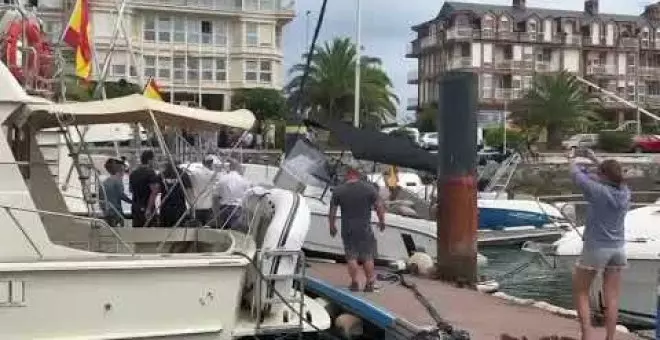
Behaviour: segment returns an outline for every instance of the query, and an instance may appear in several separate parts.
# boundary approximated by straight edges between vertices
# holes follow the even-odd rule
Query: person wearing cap
[[[379,221],[379,228],[382,233],[385,227],[384,219],[385,211],[382,201],[375,187],[367,182],[361,180],[361,175],[357,169],[352,168],[347,171],[345,183],[334,188],[329,211],[329,224],[331,237],[335,237],[338,231],[335,223],[337,207],[341,209],[341,236],[344,247],[348,270],[351,282],[349,288],[353,291],[359,291],[358,274],[360,261],[366,275],[366,282],[364,288],[364,292],[374,292],[377,288],[375,281],[374,259],[377,252],[377,244],[371,224],[371,209],[375,208]]]
[[[124,165],[122,161],[110,157],[103,166],[110,175],[102,183],[102,187],[99,193],[100,203],[104,216],[104,220],[112,227],[123,227],[123,212],[121,202],[131,203],[131,199],[124,193],[123,177],[124,173]]]
[[[189,168],[189,175],[191,182],[191,199],[197,199],[195,206],[195,219],[205,226],[209,221],[211,217],[213,187],[214,183],[212,183],[214,175],[213,167],[214,163],[214,157],[210,155],[207,155],[202,162],[202,166],[197,165]]]
[[[140,166],[131,173],[129,177],[129,185],[132,196],[132,207],[131,211],[132,217],[132,227],[144,227],[150,217],[155,214],[155,204],[157,195],[160,193],[160,180],[154,169],[155,159],[155,155],[153,151],[149,150],[145,150],[140,157]]]

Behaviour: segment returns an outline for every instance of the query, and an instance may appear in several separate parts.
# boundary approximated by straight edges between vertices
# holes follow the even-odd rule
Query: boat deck
[[[511,337],[507,339],[539,339],[555,336],[564,339],[579,339],[579,324],[574,320],[562,317],[540,309],[529,306],[515,305],[505,300],[472,290],[457,288],[438,281],[409,277],[409,281],[415,283],[420,291],[438,311],[441,317],[458,329],[466,330],[470,335],[470,339],[499,339],[506,335]],[[435,323],[423,306],[415,297],[412,291],[397,283],[380,282],[383,286],[377,293],[353,293],[353,295],[370,303],[378,310],[382,310],[395,318],[404,320],[420,329],[432,327]],[[308,275],[336,288],[346,287],[348,281],[344,264],[318,263],[310,261],[310,266],[307,270]],[[616,340],[640,339],[633,334],[619,333]],[[595,338],[603,339],[605,335],[603,329],[598,329]]]
[[[562,227],[546,227],[542,228],[509,228],[505,230],[478,230],[478,246],[496,246],[517,245],[522,244],[527,241],[542,242],[552,242],[558,240],[565,231]]]

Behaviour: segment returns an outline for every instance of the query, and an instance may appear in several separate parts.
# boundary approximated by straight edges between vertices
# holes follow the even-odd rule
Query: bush
[[[503,145],[504,135],[504,127],[497,127],[493,128],[484,129],[484,140],[486,145],[493,147],[498,147]],[[520,131],[509,129],[507,129],[507,148],[517,148],[524,140],[524,136]]]
[[[601,150],[608,152],[627,152],[631,150],[633,141],[633,136],[630,132],[622,131],[600,131],[598,135],[598,145]]]

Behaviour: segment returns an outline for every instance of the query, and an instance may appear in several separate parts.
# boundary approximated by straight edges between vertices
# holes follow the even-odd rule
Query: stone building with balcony
[[[418,98],[408,105],[408,109],[419,109],[436,102],[438,95],[438,81],[445,72],[453,70],[473,71],[479,75],[479,93],[480,109],[485,112],[501,112],[508,102],[520,98],[532,85],[534,76],[539,73],[565,70],[577,74],[626,99],[653,108],[660,108],[660,3],[650,5],[638,16],[599,13],[599,0],[586,0],[582,11],[557,10],[526,7],[526,0],[512,0],[511,6],[450,2],[445,3],[436,17],[411,28],[418,35],[408,46],[407,57],[417,59],[417,74],[409,83],[418,85]],[[631,110],[613,100],[605,99],[604,106],[614,119],[621,121],[634,116]]]
[[[134,83],[144,83],[153,76],[167,101],[205,107],[214,110],[229,110],[233,91],[240,88],[262,87],[281,89],[284,83],[283,56],[283,27],[292,20],[295,14],[292,0],[128,0],[123,19],[124,27],[128,33],[130,44],[120,32],[115,51],[112,56],[106,79],[110,81],[124,80]],[[117,17],[116,0],[91,0],[92,41],[95,46],[97,62],[102,63],[109,50]],[[39,0],[37,9],[45,30],[49,32],[54,40],[58,40],[68,20],[74,0]],[[131,58],[131,50],[137,58]]]

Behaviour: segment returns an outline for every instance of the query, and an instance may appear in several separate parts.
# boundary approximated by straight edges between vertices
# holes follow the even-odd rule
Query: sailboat
[[[301,246],[309,227],[310,213],[305,201],[299,194],[277,188],[257,190],[247,198],[246,209],[251,221],[248,233],[225,230],[175,228],[111,228],[98,219],[70,215],[36,141],[38,130],[59,127],[63,135],[70,133],[64,124],[144,123],[158,130],[158,124],[182,124],[194,129],[226,125],[248,129],[254,122],[253,113],[243,110],[229,114],[181,107],[140,96],[132,96],[97,102],[56,104],[27,94],[4,64],[0,62],[0,81],[4,84],[0,96],[0,179],[0,238],[2,242],[0,249],[0,306],[4,311],[0,323],[0,337],[8,339],[28,338],[129,339],[235,339],[273,333],[316,332],[330,327],[330,318],[322,306],[292,287],[295,281],[300,280],[303,261]],[[77,157],[77,147],[70,155]],[[75,167],[82,174],[80,163]]]

